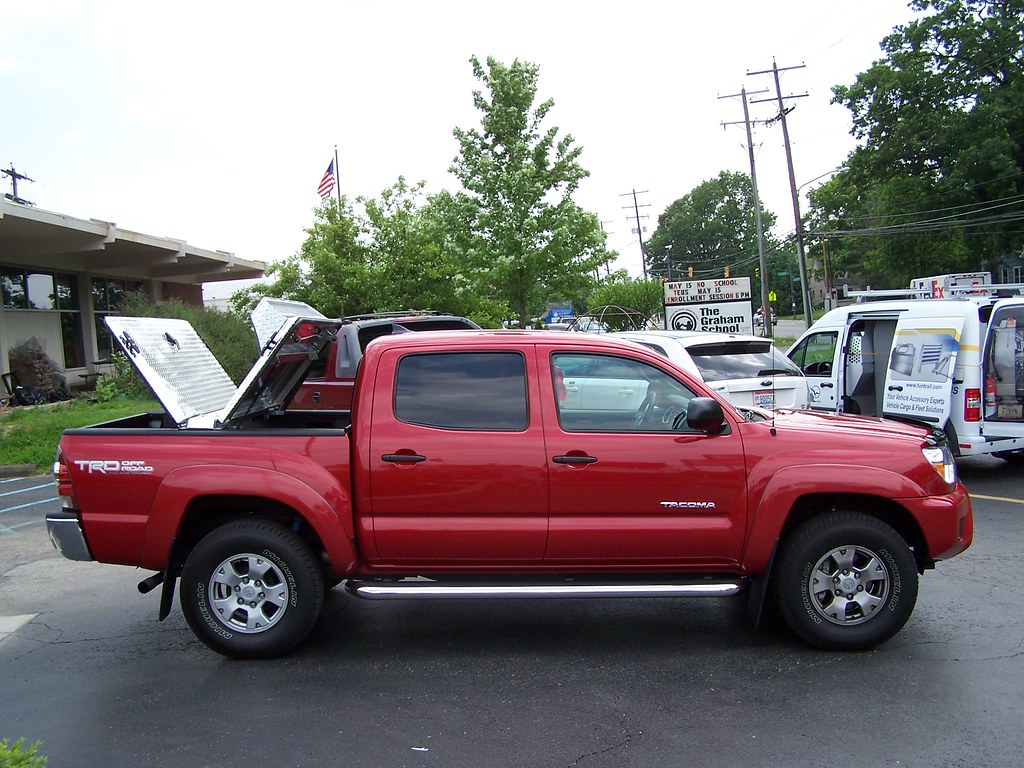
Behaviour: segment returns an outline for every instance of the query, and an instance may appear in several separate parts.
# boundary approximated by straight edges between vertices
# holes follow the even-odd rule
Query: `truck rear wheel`
[[[265,521],[242,521],[219,527],[203,538],[191,552],[183,568],[179,592],[183,614],[196,636],[209,647],[225,655],[239,657],[273,657],[287,652],[305,638],[318,617],[323,603],[324,584],[322,571],[312,550],[304,541],[278,524]]]
[[[829,650],[868,650],[889,639],[901,629],[909,618],[916,602],[918,583],[916,563],[908,545],[896,531],[882,521],[860,512],[838,512],[812,518],[796,529],[781,546],[778,554],[774,588],[780,613],[795,633],[808,643]]]

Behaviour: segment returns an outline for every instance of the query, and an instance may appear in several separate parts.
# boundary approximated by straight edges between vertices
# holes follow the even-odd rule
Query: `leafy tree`
[[[829,242],[834,272],[859,272],[876,284],[907,285],[914,275],[991,268],[996,257],[1020,246],[1021,199],[1024,193],[1024,42],[1024,7],[1019,0],[913,0],[909,7],[925,15],[895,29],[881,44],[884,56],[850,85],[834,87],[834,101],[849,108],[853,117],[852,134],[863,142],[847,159],[847,169],[812,193],[811,229],[836,235]]]
[[[467,259],[491,297],[506,302],[523,325],[552,298],[585,295],[592,282],[591,274],[608,259],[598,219],[575,204],[571,197],[588,173],[577,161],[582,150],[570,135],[558,138],[558,127],[541,127],[555,103],[550,99],[536,105],[538,66],[516,60],[510,67],[488,57],[486,69],[474,55],[470,60],[474,75],[488,91],[473,91],[474,104],[482,114],[480,129],[454,129],[461,150],[450,169],[461,182],[471,215]]]
[[[658,226],[647,244],[647,254],[650,274],[676,280],[689,279],[692,266],[694,279],[722,278],[727,267],[731,277],[748,276],[754,278],[759,268],[759,255],[753,189],[749,175],[724,171],[716,177],[700,184],[687,194],[670,204],[658,220]],[[762,206],[762,223],[766,253],[778,251],[779,246],[771,234],[776,216]]]
[[[464,257],[471,213],[464,197],[443,192],[423,200],[423,181],[410,188],[400,176],[397,183],[382,193],[379,200],[364,200],[370,237],[369,257],[377,293],[375,303],[376,310],[432,309],[475,318],[486,324],[496,325],[506,313],[502,304],[482,298],[473,270]]]
[[[612,305],[635,310],[649,318],[657,317],[662,313],[664,304],[664,290],[661,281],[657,279],[631,279],[625,270],[619,270],[601,281],[588,300],[588,308]]]

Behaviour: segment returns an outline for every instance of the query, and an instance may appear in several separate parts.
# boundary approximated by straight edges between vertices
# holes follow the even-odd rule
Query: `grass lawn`
[[[161,410],[155,400],[117,400],[99,403],[90,402],[86,397],[66,402],[36,406],[8,408],[0,412],[0,465],[33,465],[41,474],[51,472],[58,441],[64,429],[85,426],[151,410]]]

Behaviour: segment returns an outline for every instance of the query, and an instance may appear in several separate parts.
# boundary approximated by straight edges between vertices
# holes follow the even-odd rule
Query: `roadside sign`
[[[664,293],[666,328],[676,330],[709,331],[739,333],[753,333],[750,277],[708,280],[695,280],[664,283]]]
[[[768,297],[770,302],[773,302],[777,301],[777,296],[776,292],[772,290],[772,291],[769,292]]]

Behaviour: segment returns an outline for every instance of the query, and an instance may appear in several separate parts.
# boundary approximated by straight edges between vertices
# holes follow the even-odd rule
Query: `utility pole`
[[[782,126],[789,176],[795,222],[795,236],[797,248],[797,255],[802,291],[802,298],[806,327],[810,327],[812,323],[810,292],[808,282],[797,185],[796,185],[791,146],[786,118],[787,112],[783,102],[779,77],[779,72],[788,70],[804,68],[803,64],[780,69],[773,58],[773,69],[747,73],[748,75],[773,74],[776,88],[776,96],[779,112],[778,117]],[[790,95],[785,98],[795,98],[806,97],[808,93],[794,95]],[[771,99],[764,99],[753,102],[771,101]]]
[[[641,254],[643,273],[645,281],[648,277],[646,259],[647,259],[642,236],[643,229],[639,212],[639,207],[650,207],[648,203],[642,206],[638,205],[637,198],[638,192],[634,189],[629,193],[624,193],[619,196],[628,196],[632,195],[633,203],[634,216],[636,223],[636,233],[638,236]],[[648,190],[643,190],[638,194],[646,194]],[[627,210],[630,206],[623,206]],[[642,218],[648,218],[645,214]]]
[[[603,234],[605,235],[605,239],[607,242],[607,235],[614,234],[605,230],[605,224],[609,224],[612,223],[611,220],[599,220],[599,224]],[[605,264],[606,268],[606,276],[610,276],[610,266],[607,260]],[[599,273],[599,268],[595,268],[595,275],[599,281],[600,278]]]
[[[6,198],[16,203],[32,206],[35,204],[18,196],[17,183],[20,180],[34,182],[34,180],[16,171],[12,162],[8,169],[0,169],[0,173],[11,178],[12,186],[12,190],[13,194],[4,194]]]
[[[824,236],[821,241],[822,247],[825,295],[828,302],[826,309],[834,308],[832,304],[832,291],[831,278],[828,249],[828,240]]]
[[[763,309],[765,319],[762,326],[765,337],[773,337],[774,332],[770,319],[770,311],[768,274],[764,247],[762,215],[757,183],[754,153],[752,141],[751,121],[749,115],[746,87],[741,87],[741,93],[718,97],[719,99],[740,96],[742,100],[748,152],[755,210],[755,217],[757,234],[759,263],[761,278],[761,305]],[[723,123],[723,128],[736,123]],[[753,93],[765,93],[766,89]]]

